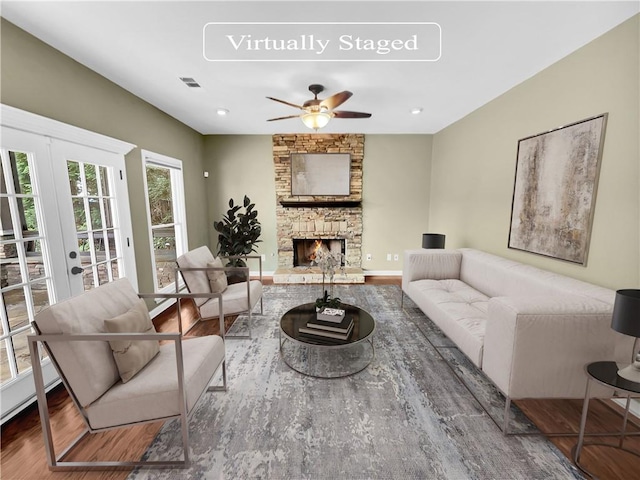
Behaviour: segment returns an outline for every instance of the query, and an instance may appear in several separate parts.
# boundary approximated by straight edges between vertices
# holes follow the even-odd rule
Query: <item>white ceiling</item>
[[[299,119],[267,122],[268,118],[298,114],[295,109],[264,98],[270,96],[298,104],[313,97],[307,85],[320,82],[326,89],[320,99],[346,89],[355,93],[340,109],[373,113],[370,119],[333,119],[322,132],[391,133],[432,133],[437,132],[626,20],[640,11],[640,2],[553,1],[549,2],[420,1],[404,2],[361,1],[343,2],[315,1],[259,2],[127,1],[2,1],[1,16],[201,133],[206,134],[260,134],[309,132]],[[203,26],[211,22],[321,21],[326,22],[437,22],[442,28],[442,57],[436,62],[403,63],[361,62],[245,62],[227,63],[206,61],[203,56]],[[178,78],[194,77],[203,88],[190,90]],[[214,113],[219,106],[231,112],[223,118]],[[409,114],[412,107],[423,107],[421,115]]]

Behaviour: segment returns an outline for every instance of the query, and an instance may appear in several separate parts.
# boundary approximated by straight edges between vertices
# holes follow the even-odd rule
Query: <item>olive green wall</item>
[[[401,271],[403,249],[420,247],[421,235],[428,224],[429,180],[431,145],[431,135],[365,135],[363,193],[363,269],[377,271]],[[216,187],[208,189],[209,217],[208,222],[211,234],[210,244],[215,247],[217,238],[212,226],[214,220],[219,220],[226,211],[230,197],[239,202],[246,193],[256,205],[263,232],[257,252],[267,257],[263,269],[270,272],[277,270],[276,213],[275,179],[272,152],[272,140],[270,135],[210,135],[205,137],[205,168],[211,173],[208,181]],[[386,261],[386,253],[399,254],[399,261]],[[372,253],[372,261],[366,261],[365,253]]]
[[[214,253],[217,246],[217,235],[213,227],[213,222],[221,219],[228,209],[229,198],[233,198],[236,203],[241,202],[246,194],[255,203],[262,229],[261,241],[257,246],[257,254],[264,254],[263,271],[273,272],[277,267],[276,224],[275,206],[276,202],[271,136],[267,135],[208,135],[204,141],[204,164],[209,173],[207,193],[207,200],[209,207],[207,225],[209,233],[209,243]],[[249,264],[252,270],[256,269],[256,264]]]
[[[640,286],[640,237],[639,66],[639,15],[631,19],[477,110],[434,136],[431,184],[430,228],[447,234],[447,247],[473,247],[611,288],[636,288]],[[518,140],[542,132],[605,112],[609,113],[587,266],[581,266],[507,248]]]
[[[189,244],[193,247],[206,243],[208,239],[207,225],[202,222],[207,214],[206,185],[203,176],[203,136],[96,73],[49,46],[2,18],[1,29],[1,88],[0,99],[2,103],[134,144],[138,147],[126,156],[127,171],[139,287],[141,291],[153,291],[153,277],[143,183],[143,170],[140,148],[179,159],[183,161]]]
[[[421,234],[428,231],[429,219],[431,155],[432,135],[366,135],[363,186],[363,269],[371,271],[402,271],[403,251],[408,249],[421,248]],[[373,256],[371,261],[365,260],[368,252]],[[391,254],[392,261],[387,261],[387,254]],[[400,257],[397,261],[393,259],[396,253]]]

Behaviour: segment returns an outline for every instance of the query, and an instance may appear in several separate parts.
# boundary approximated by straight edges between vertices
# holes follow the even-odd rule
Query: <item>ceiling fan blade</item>
[[[320,106],[328,108],[330,110],[332,110],[340,105],[350,98],[353,94],[349,91],[343,91],[325,99],[321,101]]]
[[[370,113],[359,112],[347,111],[333,111],[334,117],[339,118],[368,118],[372,116],[372,114]]]
[[[295,118],[299,118],[299,115],[292,115],[288,116],[280,117],[269,119],[266,121],[273,121],[286,119]]]
[[[301,110],[305,110],[303,107],[292,103],[275,98],[266,96],[268,97],[265,98],[267,98],[277,102],[282,103],[289,106],[300,109]]]

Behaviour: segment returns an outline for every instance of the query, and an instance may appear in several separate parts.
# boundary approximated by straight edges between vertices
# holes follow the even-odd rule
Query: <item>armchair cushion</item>
[[[159,353],[146,367],[142,373],[135,376],[127,383],[118,382],[96,401],[87,407],[87,416],[91,427],[95,429],[109,427],[148,420],[159,419],[180,414],[181,404],[178,390],[175,343],[169,342],[160,346]],[[220,336],[212,335],[203,337],[183,338],[182,344],[184,372],[184,386],[186,393],[187,411],[191,410],[210,381],[213,369],[224,360],[224,342]]]
[[[105,333],[104,318],[112,318],[128,311],[139,299],[132,285],[125,277],[46,308],[37,314],[34,320],[39,330],[44,334],[82,334]],[[49,342],[49,347],[81,405],[85,406],[91,403],[121,379],[110,345],[107,341],[83,341],[81,342]]]
[[[211,293],[221,293],[225,291],[228,285],[227,277],[224,271],[220,270],[210,270],[206,272],[209,280],[210,287]],[[222,268],[224,267],[220,258],[216,257],[213,262],[209,262],[207,265],[208,268]]]
[[[159,351],[159,343],[155,341],[114,340],[109,341],[122,382],[126,383],[137,373],[148,364]],[[150,317],[144,300],[140,299],[133,307],[126,312],[111,319],[105,320],[105,330],[110,333],[156,333],[155,329]]]
[[[243,282],[229,285],[222,295],[224,315],[234,314],[247,311],[254,308],[262,296],[263,289],[262,283],[258,280],[250,280],[249,287],[251,305],[248,305],[247,296],[247,283]],[[219,307],[218,298],[206,299],[206,302],[200,306],[200,313],[202,318],[214,318],[219,316]]]
[[[201,246],[184,254],[177,258],[177,263],[180,268],[206,268],[208,264],[214,261],[214,257],[207,246]],[[210,293],[211,289],[206,270],[199,271],[182,271],[181,273],[190,293]],[[207,298],[195,298],[194,301],[198,307],[208,300]]]

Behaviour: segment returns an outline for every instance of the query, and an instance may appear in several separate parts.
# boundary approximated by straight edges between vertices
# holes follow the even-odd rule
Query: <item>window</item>
[[[142,150],[145,173],[145,185],[146,193],[149,231],[151,243],[152,258],[154,273],[154,283],[156,292],[170,291],[174,289],[176,258],[186,252],[188,248],[183,181],[182,161],[172,158]]]

